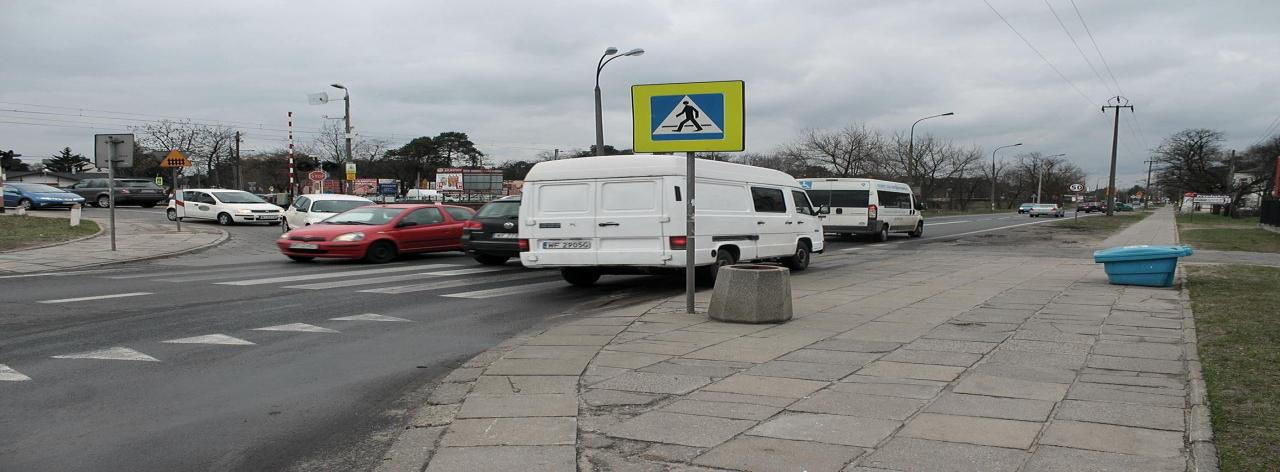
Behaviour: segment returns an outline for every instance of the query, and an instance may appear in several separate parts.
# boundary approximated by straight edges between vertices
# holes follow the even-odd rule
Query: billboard
[[[435,189],[443,191],[464,191],[463,169],[447,168],[442,168],[437,171],[436,178]]]
[[[354,181],[352,188],[352,193],[355,195],[372,195],[378,193],[379,179],[360,178]]]

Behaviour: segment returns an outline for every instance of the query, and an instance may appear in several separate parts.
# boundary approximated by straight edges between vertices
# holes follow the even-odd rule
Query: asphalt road
[[[277,254],[272,243],[281,229],[268,226],[235,226],[227,244],[197,254],[94,271],[0,278],[0,363],[32,380],[0,382],[0,470],[211,470],[360,469],[374,464],[421,389],[466,359],[519,332],[572,315],[680,293],[681,281],[668,277],[607,277],[594,289],[571,288],[553,271],[531,271],[514,264],[499,268],[484,267],[457,253],[417,256],[379,267],[353,262],[292,263]],[[857,250],[873,247],[906,247],[1045,220],[1004,214],[927,219],[925,238],[894,236],[885,244],[859,240],[829,240],[828,254],[814,257],[815,271],[855,256]],[[120,209],[119,218],[163,218],[161,210]]]

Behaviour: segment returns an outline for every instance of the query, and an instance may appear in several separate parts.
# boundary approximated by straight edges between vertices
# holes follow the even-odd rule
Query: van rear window
[[[806,190],[813,204],[818,205],[827,205],[832,208],[864,208],[868,206],[869,202],[869,190]]]
[[[592,194],[590,185],[585,183],[573,183],[571,184],[549,184],[539,185],[536,190],[538,209],[543,212],[583,212],[587,211]]]

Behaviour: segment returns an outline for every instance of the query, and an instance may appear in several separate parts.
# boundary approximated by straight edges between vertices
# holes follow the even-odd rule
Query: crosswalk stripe
[[[360,290],[361,293],[372,293],[395,294],[435,290],[460,287],[485,283],[492,283],[553,276],[553,272],[535,271],[533,272],[524,272],[511,275],[503,276],[456,280],[388,287],[364,290]]]
[[[471,268],[432,272],[357,279],[287,286],[283,288],[314,290],[327,289],[374,284],[415,280],[423,278],[481,273],[501,271],[507,269],[493,268]],[[453,265],[439,265],[448,267]],[[421,266],[425,268],[430,268],[430,266]]]
[[[562,281],[551,281],[539,283],[509,287],[505,287],[467,292],[447,294],[441,296],[455,298],[482,299],[523,293],[558,287],[564,287],[567,285]]]
[[[0,381],[29,381],[31,378],[3,364],[0,364]]]
[[[201,274],[205,274],[217,272],[244,272],[245,268],[242,266],[217,269],[219,268],[211,268],[170,272],[159,272],[149,271],[144,273],[124,275],[108,276],[102,278],[117,280],[143,278],[162,278],[171,276]]]
[[[325,333],[338,333],[338,331],[304,323],[290,323],[292,324],[279,325],[260,328],[255,328],[252,330],[265,331],[281,331],[302,332]]]
[[[423,266],[419,265],[413,265],[411,266],[405,266],[376,269],[370,269],[313,274],[253,279],[215,283],[221,285],[246,286],[270,284],[275,283],[345,277],[350,276],[359,276],[376,274],[422,270]],[[457,266],[454,264],[448,264],[448,266]]]
[[[147,295],[151,295],[153,292],[134,292],[132,293],[128,293],[104,295],[84,297],[75,298],[61,299],[39,301],[36,303],[49,304],[66,303],[97,300],[130,297]]]
[[[222,334],[207,335],[184,338],[162,341],[162,343],[181,344],[203,344],[226,345],[254,345],[255,343],[245,340]]]
[[[332,318],[329,320],[340,321],[367,321],[390,322],[412,322],[412,320],[402,318],[370,313],[365,314],[356,315]]]
[[[153,357],[138,351],[125,347],[113,347],[109,348],[79,353],[51,356],[56,359],[89,359],[112,360],[143,361],[158,362],[160,361]]]

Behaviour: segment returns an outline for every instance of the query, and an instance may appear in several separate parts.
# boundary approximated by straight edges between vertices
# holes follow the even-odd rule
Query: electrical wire
[[[1256,146],[1262,143],[1280,130],[1277,125],[1280,125],[1280,114],[1264,130],[1262,134],[1250,147]]]
[[[1091,105],[1096,105],[1096,102],[1088,97],[1078,86],[1068,78],[1042,53],[1024,36],[993,6],[986,0],[982,0],[1005,24],[1012,31],[1064,81],[1077,93]]]

